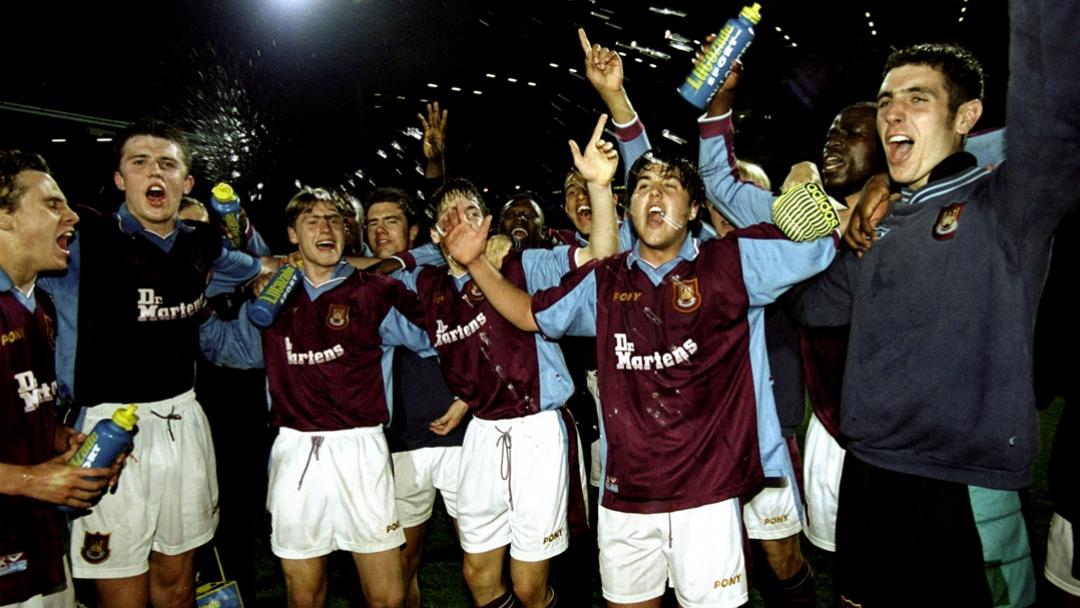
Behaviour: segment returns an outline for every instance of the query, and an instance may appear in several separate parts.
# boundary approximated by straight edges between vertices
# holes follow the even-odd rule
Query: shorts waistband
[[[545,410],[532,414],[526,416],[493,420],[474,417],[470,420],[470,424],[478,424],[481,426],[491,427],[498,426],[504,428],[508,425],[523,423],[539,422],[548,419],[547,417],[559,415],[559,408],[552,410]]]
[[[140,412],[147,408],[166,408],[181,407],[190,404],[197,403],[194,390],[190,389],[182,393],[170,398],[158,401],[138,403],[140,402],[133,403],[138,406]],[[88,415],[100,415],[104,410],[109,417],[118,408],[125,407],[131,403],[103,403],[85,408]]]
[[[286,427],[280,427],[280,434],[285,435],[292,435],[300,437],[320,436],[325,437],[342,436],[340,437],[369,435],[378,434],[383,434],[383,427],[380,425],[365,427],[357,427],[337,430],[317,431],[302,431]]]

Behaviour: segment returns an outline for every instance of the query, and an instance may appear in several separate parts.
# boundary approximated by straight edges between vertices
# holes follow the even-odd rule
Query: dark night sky
[[[743,2],[560,0],[533,3],[397,0],[262,0],[186,2],[35,3],[33,7],[4,8],[5,35],[0,43],[6,66],[0,101],[121,121],[155,113],[182,119],[209,144],[210,167],[202,169],[204,195],[210,179],[231,177],[256,205],[281,206],[300,183],[332,186],[348,182],[362,195],[375,180],[380,185],[411,185],[421,158],[419,142],[403,131],[416,125],[422,99],[439,100],[450,109],[448,169],[491,189],[493,200],[517,186],[546,193],[558,188],[570,162],[566,138],[586,138],[602,104],[580,73],[582,58],[575,27],[584,25],[595,43],[645,46],[671,56],[657,59],[626,47],[627,88],[654,141],[679,146],[661,135],[663,128],[690,142],[680,147],[696,156],[695,111],[673,92],[689,70],[690,55],[669,45],[665,33],[698,40],[738,12]],[[793,161],[819,158],[823,132],[835,111],[854,101],[874,98],[887,48],[922,41],[954,41],[970,46],[988,67],[987,111],[979,127],[1003,125],[1007,46],[1007,9],[1004,1],[812,2],[766,0],[737,101],[740,156],[762,163],[777,181]],[[71,199],[112,207],[119,199],[111,188],[111,145],[94,141],[116,129],[0,108],[0,145],[15,145],[44,153]],[[660,14],[649,6],[684,12],[685,16]]]

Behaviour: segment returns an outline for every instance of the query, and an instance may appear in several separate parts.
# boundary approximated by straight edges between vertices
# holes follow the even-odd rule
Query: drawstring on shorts
[[[171,424],[173,420],[182,420],[182,416],[175,413],[175,406],[173,406],[167,415],[163,415],[151,409],[152,414],[166,421],[167,425],[167,431],[172,442],[175,442],[175,436]]]
[[[495,430],[501,434],[496,443],[502,448],[500,462],[500,472],[501,478],[507,482],[507,486],[510,509],[514,511],[511,480],[511,456],[512,442],[510,434],[511,428],[504,431],[496,426]]]
[[[300,477],[297,489],[299,491],[301,488],[312,458],[319,461],[319,451],[324,440],[324,436],[311,436],[311,447],[304,468]]]

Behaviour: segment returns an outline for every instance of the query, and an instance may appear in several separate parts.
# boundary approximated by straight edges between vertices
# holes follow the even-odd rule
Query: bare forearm
[[[622,124],[626,124],[632,122],[636,116],[627,94],[624,88],[617,89],[619,90],[602,92],[601,96],[608,109],[612,120],[617,123]]]
[[[468,270],[472,278],[498,312],[515,326],[524,331],[536,332],[538,329],[532,316],[531,305],[531,296],[504,278],[498,270],[494,268],[485,256],[481,256],[468,265]]]
[[[609,184],[602,185],[590,182],[587,186],[593,213],[592,226],[588,247],[584,249],[587,258],[580,261],[584,262],[593,259],[601,259],[616,254],[619,248],[618,227],[614,198]]]

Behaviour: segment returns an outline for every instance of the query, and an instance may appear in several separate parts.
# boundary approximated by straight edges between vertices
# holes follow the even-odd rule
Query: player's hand
[[[446,233],[442,241],[450,255],[459,265],[466,266],[477,260],[485,253],[488,234],[492,220],[492,216],[487,214],[478,225],[469,219],[464,202],[459,200],[456,209],[450,209],[440,221],[442,228]]]
[[[54,447],[55,451],[59,453],[67,452],[69,449],[76,448],[85,440],[86,435],[71,427],[58,423],[55,428]]]
[[[789,189],[809,183],[814,183],[822,187],[822,182],[818,168],[814,163],[807,161],[803,161],[792,166],[781,187],[781,193],[787,192]]]
[[[584,53],[584,65],[587,78],[597,92],[603,97],[610,95],[621,94],[623,87],[624,74],[621,56],[615,51],[597,44],[591,44],[583,28],[578,28],[578,35]]]
[[[421,112],[417,115],[423,128],[423,151],[425,158],[429,161],[441,161],[445,149],[446,133],[448,114],[448,110],[440,110],[439,101],[426,104],[426,117]]]
[[[735,91],[744,68],[743,62],[737,59],[732,65],[731,71],[708,105],[707,110],[707,116],[711,117],[724,115],[732,109]],[[710,34],[693,58],[692,62],[695,67],[704,59],[707,51],[715,39],[715,34]]]
[[[92,507],[92,500],[100,495],[109,483],[109,478],[114,475],[115,467],[85,468],[70,466],[66,463],[76,452],[78,446],[69,448],[64,454],[39,464],[20,468],[20,494],[41,501],[82,509]]]
[[[437,435],[445,436],[458,427],[468,412],[468,407],[466,403],[459,399],[453,401],[444,414],[430,423],[429,430]]]
[[[614,177],[618,162],[618,154],[614,145],[610,142],[601,139],[608,118],[608,114],[601,114],[590,140],[586,145],[583,153],[574,140],[568,140],[575,166],[587,182],[603,186],[609,185]]]
[[[485,255],[490,263],[497,269],[501,269],[502,262],[505,257],[513,247],[514,243],[510,237],[502,234],[494,234],[489,237],[487,243],[485,251]]]
[[[899,194],[891,194],[890,181],[887,173],[880,173],[871,177],[864,185],[860,193],[858,201],[851,215],[847,229],[844,235],[845,242],[860,257],[869,249],[876,238],[876,226],[888,213],[890,209],[890,203],[899,199]]]

